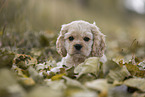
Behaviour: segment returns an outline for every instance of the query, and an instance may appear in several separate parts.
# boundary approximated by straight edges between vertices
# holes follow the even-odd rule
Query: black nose
[[[76,44],[74,45],[75,49],[80,50],[82,47],[82,45],[80,44]]]

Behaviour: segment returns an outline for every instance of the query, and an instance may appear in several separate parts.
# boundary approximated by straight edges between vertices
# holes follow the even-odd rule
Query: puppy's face
[[[83,21],[74,21],[68,24],[62,25],[62,26],[59,37],[57,38],[56,47],[59,54],[63,57],[65,57],[68,53],[70,56],[79,57],[86,57],[90,55],[93,56],[101,57],[104,53],[105,47],[105,35],[99,31],[99,29],[95,24],[91,24],[87,22]]]
[[[73,56],[77,56],[80,57],[78,56],[86,57],[90,55],[92,49],[90,48],[92,48],[93,40],[93,33],[92,35],[91,30],[85,28],[84,29],[82,25],[80,28],[76,27],[75,29],[73,25],[73,29],[68,29],[68,32],[64,35],[65,47],[66,50],[69,55]],[[83,29],[85,30],[82,30]]]

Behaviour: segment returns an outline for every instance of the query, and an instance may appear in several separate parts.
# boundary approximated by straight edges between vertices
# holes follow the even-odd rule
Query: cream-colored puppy
[[[95,24],[91,24],[85,21],[80,20],[78,21],[74,21],[68,24],[66,24],[62,25],[61,31],[56,43],[56,47],[59,54],[63,57],[61,62],[58,64],[62,66],[63,65],[68,66],[66,67],[76,66],[81,63],[84,62],[85,59],[89,57],[102,57],[103,55],[103,61],[106,61],[104,53],[105,47],[105,35],[101,33],[99,29]]]

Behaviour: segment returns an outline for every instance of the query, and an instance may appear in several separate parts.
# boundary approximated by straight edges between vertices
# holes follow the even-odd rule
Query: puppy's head
[[[105,47],[105,39],[104,35],[100,32],[98,27],[94,24],[91,24],[87,22],[83,21],[74,21],[68,24],[62,25],[61,31],[56,43],[56,47],[59,54],[60,53],[61,56],[65,57],[67,53],[71,56],[75,56],[77,57],[81,56],[84,57],[93,56],[97,56],[99,57],[103,55]]]

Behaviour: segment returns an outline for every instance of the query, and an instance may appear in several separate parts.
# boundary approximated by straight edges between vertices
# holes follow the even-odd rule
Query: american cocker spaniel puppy
[[[105,57],[105,58],[103,58],[104,62],[106,60],[105,54],[104,56],[105,44],[105,36],[104,34],[100,32],[99,28],[95,24],[91,24],[85,21],[80,20],[78,21],[74,21],[68,24],[66,24],[62,25],[62,26],[59,37],[57,38],[56,45],[57,50],[59,54],[63,57],[61,62],[58,64],[62,66],[63,65],[68,66],[66,67],[76,66],[81,63],[84,62],[85,59],[89,57]]]

